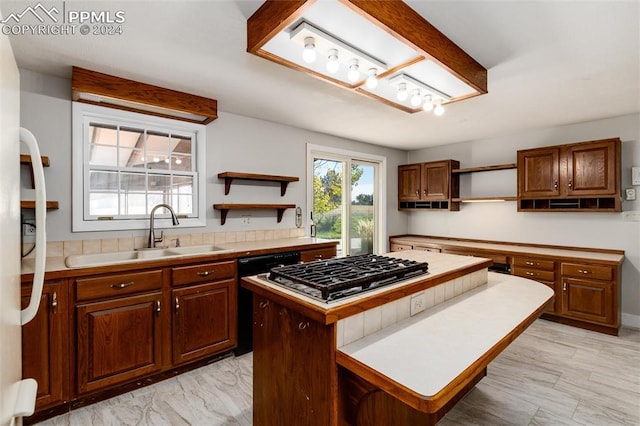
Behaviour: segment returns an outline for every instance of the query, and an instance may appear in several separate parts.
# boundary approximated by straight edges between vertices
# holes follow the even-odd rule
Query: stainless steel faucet
[[[153,207],[150,213],[150,227],[148,241],[148,248],[155,248],[157,242],[163,242],[163,231],[160,231],[160,237],[158,238],[155,237],[154,221],[154,214],[157,209],[162,207],[166,208],[170,212],[173,224],[173,226],[180,224],[175,213],[170,205],[162,203],[157,205]]]

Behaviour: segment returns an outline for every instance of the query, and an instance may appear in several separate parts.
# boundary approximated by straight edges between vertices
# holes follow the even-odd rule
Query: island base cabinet
[[[68,378],[65,374],[69,367],[67,325],[68,301],[66,285],[62,282],[49,282],[44,285],[37,314],[34,319],[22,327],[22,378],[34,378],[38,383],[36,402],[36,412],[64,403],[68,398]],[[22,290],[22,309],[26,307],[30,300],[31,286],[24,286]]]
[[[237,341],[234,317],[231,311],[235,312],[235,280],[228,280],[220,282],[193,286],[172,291],[174,306],[173,319],[173,364],[179,364],[215,354],[234,347]]]
[[[162,292],[156,292],[143,295],[85,304],[76,305],[77,331],[77,387],[80,394],[93,391],[148,375],[162,369]]]
[[[337,425],[337,367],[335,363],[335,325],[321,325],[300,314],[261,296],[254,294],[253,305],[253,423],[260,426],[303,425]]]

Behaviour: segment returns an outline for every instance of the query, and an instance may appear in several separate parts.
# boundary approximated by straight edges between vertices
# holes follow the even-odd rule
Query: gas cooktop
[[[428,263],[370,254],[316,261],[308,263],[271,268],[268,279],[276,283],[321,301],[328,302],[334,301],[348,296],[357,294],[428,273]]]

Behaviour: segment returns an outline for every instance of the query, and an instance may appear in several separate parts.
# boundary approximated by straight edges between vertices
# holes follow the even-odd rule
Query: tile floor
[[[622,329],[618,337],[588,331],[542,320],[538,320],[489,366],[487,376],[440,421],[439,425],[590,425],[596,426],[615,425],[640,425],[640,330]],[[248,354],[236,358],[232,357],[213,364],[138,390],[61,415],[38,424],[42,426],[129,425],[252,425],[252,356]]]

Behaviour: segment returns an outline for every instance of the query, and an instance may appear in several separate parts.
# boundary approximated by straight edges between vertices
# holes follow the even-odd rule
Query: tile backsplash
[[[181,246],[192,246],[212,244],[219,244],[250,241],[257,241],[305,237],[305,228],[287,228],[283,229],[253,230],[247,231],[201,233],[185,234],[175,234],[165,235],[165,240],[161,245],[175,246],[178,238]],[[105,253],[109,252],[128,251],[147,246],[147,236],[138,236],[127,238],[116,238],[81,240],[55,241],[47,242],[47,257],[66,257],[71,255]],[[23,243],[23,253],[28,251],[34,243]],[[26,258],[35,258],[35,251],[32,251]]]
[[[337,348],[341,347],[410,317],[410,304],[412,295],[405,297],[338,321],[337,326]],[[488,270],[484,269],[444,283],[416,293],[425,293],[425,310],[488,282]]]

